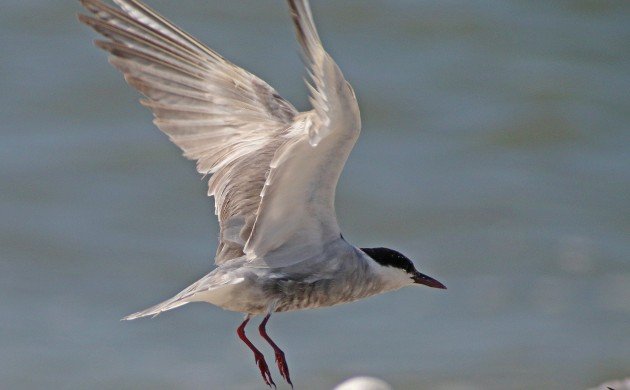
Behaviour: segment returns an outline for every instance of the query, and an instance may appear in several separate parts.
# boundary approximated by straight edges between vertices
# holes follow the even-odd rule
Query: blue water
[[[447,284],[448,291],[410,288],[349,305],[273,316],[268,331],[286,351],[297,388],[326,389],[352,375],[380,376],[398,389],[583,389],[630,373],[630,2],[609,0],[470,0],[466,1],[410,0],[312,0],[321,35],[356,90],[362,108],[363,132],[339,184],[337,206],[345,238],[361,246],[391,246],[412,257],[421,270]],[[0,16],[0,187],[0,387],[4,389],[241,389],[264,388],[249,352],[234,336],[241,315],[198,303],[150,320],[122,323],[120,317],[171,296],[210,269],[218,232],[212,204],[192,164],[152,126],[150,114],[136,103],[137,96],[89,42],[95,35],[75,21],[78,4],[71,1],[2,0]],[[303,74],[285,4],[280,0],[191,1],[153,0],[149,3],[236,63],[261,76],[302,109],[307,108]]]

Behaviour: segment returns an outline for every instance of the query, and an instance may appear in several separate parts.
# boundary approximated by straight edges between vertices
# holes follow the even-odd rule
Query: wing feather
[[[353,92],[336,63],[324,49],[315,26],[308,0],[288,0],[298,40],[302,48],[303,56],[311,82],[307,82],[313,110],[297,117],[290,131],[291,140],[280,147],[271,162],[271,168],[261,195],[262,199],[257,214],[257,218],[244,250],[251,263],[272,267],[284,267],[303,260],[314,253],[321,253],[322,247],[339,238],[340,232],[334,208],[336,186],[344,165],[359,135],[361,126],[359,108]]]
[[[221,227],[220,242],[215,262],[220,264],[243,255],[243,247],[251,232],[259,205],[260,197],[275,152],[285,140],[281,137],[290,126],[297,112],[291,104],[279,96],[275,90],[259,78],[229,62],[138,0],[114,0],[119,9],[109,6],[98,0],[81,0],[82,5],[93,15],[79,15],[79,19],[107,39],[96,41],[96,45],[110,53],[110,62],[124,74],[126,81],[147,97],[140,101],[154,112],[156,125],[177,145],[182,149],[186,157],[197,161],[197,170],[204,175],[211,174],[208,194],[215,197],[215,208]]]
[[[244,255],[257,266],[282,267],[311,258],[321,258],[322,248],[340,235],[334,208],[335,188],[346,160],[360,132],[360,113],[354,93],[335,62],[324,49],[316,29],[307,0],[288,0],[309,78],[307,85],[313,110],[301,114],[264,81],[229,62],[138,0],[113,0],[119,8],[110,7],[99,0],[80,0],[92,16],[80,15],[79,19],[107,39],[95,43],[111,54],[110,62],[124,74],[126,81],[146,96],[140,102],[153,111],[155,124],[191,159],[196,160],[199,173],[211,176],[208,182],[208,195],[213,196],[221,230],[216,259],[217,265]]]

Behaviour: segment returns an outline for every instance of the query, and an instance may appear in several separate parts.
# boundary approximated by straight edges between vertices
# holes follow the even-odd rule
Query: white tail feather
[[[122,318],[122,320],[133,320],[139,318],[150,316],[154,317],[158,315],[163,312],[182,306],[190,302],[187,300],[182,300],[177,296],[144,310],[134,313]]]

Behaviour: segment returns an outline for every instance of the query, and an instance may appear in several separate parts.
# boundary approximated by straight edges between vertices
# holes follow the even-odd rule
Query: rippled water
[[[446,283],[450,290],[408,289],[341,307],[273,316],[269,330],[286,351],[297,388],[324,389],[358,373],[381,377],[399,389],[578,389],[630,374],[630,56],[630,2],[618,0],[528,1],[312,0],[322,37],[357,92],[365,126],[338,188],[338,212],[346,238],[362,246],[386,245],[397,248],[414,258],[420,269]],[[0,57],[0,215],[0,388],[137,389],[263,388],[250,355],[233,333],[241,316],[205,305],[190,305],[152,320],[121,323],[118,318],[175,294],[210,268],[218,231],[211,204],[193,166],[150,124],[150,114],[136,103],[136,95],[88,42],[95,35],[75,22],[76,2],[66,1],[3,0],[0,18],[2,53]],[[232,60],[264,78],[300,108],[307,107],[302,70],[284,2],[267,0],[203,1],[152,0],[151,4]]]

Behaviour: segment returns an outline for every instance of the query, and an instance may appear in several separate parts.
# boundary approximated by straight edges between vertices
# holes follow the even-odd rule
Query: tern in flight
[[[264,81],[230,62],[137,0],[113,0],[118,7],[109,6],[98,0],[80,0],[91,16],[80,14],[78,19],[106,38],[95,42],[97,46],[109,52],[109,62],[124,74],[125,80],[146,97],[140,102],[153,111],[155,125],[183,150],[185,157],[196,161],[198,173],[209,176],[209,196],[213,196],[220,227],[220,237],[215,259],[216,268],[172,298],[140,312],[127,316],[126,320],[156,315],[192,302],[207,302],[227,310],[244,313],[245,317],[236,334],[252,351],[266,385],[275,386],[264,356],[245,336],[245,327],[252,316],[265,316],[259,327],[260,335],[272,346],[281,376],[292,385],[284,353],[267,334],[266,325],[272,313],[337,305],[416,284],[445,289],[443,284],[419,272],[408,258],[395,250],[384,248],[359,248],[347,242],[342,236],[334,209],[335,189],[344,165],[359,135],[361,126],[359,107],[353,90],[332,58],[322,47],[307,0],[287,0],[309,77],[308,86],[312,111],[299,112]]]

